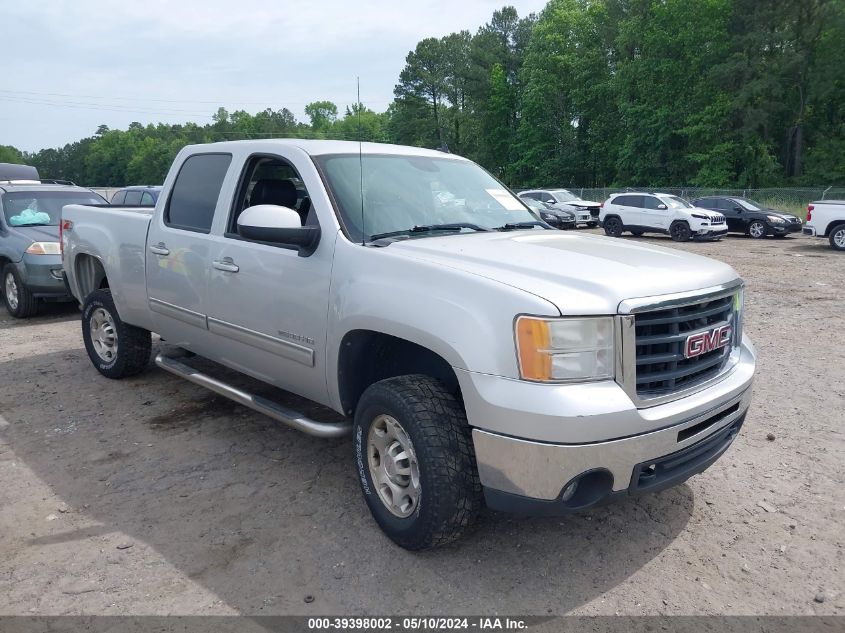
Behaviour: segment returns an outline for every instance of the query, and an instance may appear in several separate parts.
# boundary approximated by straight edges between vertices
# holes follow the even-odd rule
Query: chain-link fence
[[[757,202],[763,206],[792,213],[804,218],[808,203],[824,199],[845,199],[845,187],[820,187],[790,188],[726,189],[699,187],[617,188],[568,188],[571,192],[579,195],[582,199],[603,202],[610,194],[631,191],[641,191],[673,194],[689,200],[705,196],[731,196],[748,198]]]

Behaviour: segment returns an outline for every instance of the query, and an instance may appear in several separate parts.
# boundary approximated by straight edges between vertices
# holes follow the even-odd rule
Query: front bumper
[[[699,230],[693,235],[694,239],[699,240],[707,240],[718,239],[728,234],[727,226],[723,228],[707,230]]]
[[[772,235],[786,235],[794,233],[802,232],[802,225],[797,223],[789,223],[787,224],[778,225],[776,224],[770,224],[769,229]]]
[[[42,298],[53,297],[57,298],[69,296],[65,287],[62,276],[62,260],[60,255],[35,255],[25,254],[21,262],[17,263],[18,271],[24,283],[34,296]]]
[[[727,375],[702,390],[678,400],[638,410],[616,383],[587,383],[580,385],[540,385],[458,371],[469,422],[475,427],[472,432],[479,473],[490,506],[522,512],[547,514],[583,508],[618,494],[647,492],[655,489],[639,485],[642,469],[714,438],[724,431],[729,438],[713,452],[699,455],[663,479],[664,487],[674,485],[709,466],[726,450],[736,433],[724,430],[740,425],[750,405],[752,380],[756,359],[752,343],[744,336],[738,363]],[[569,503],[562,498],[570,483],[587,472],[596,490],[585,498],[576,494]]]

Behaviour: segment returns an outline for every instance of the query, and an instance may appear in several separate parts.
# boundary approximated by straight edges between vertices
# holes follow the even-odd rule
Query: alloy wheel
[[[10,310],[15,311],[19,305],[19,297],[18,288],[13,274],[11,272],[6,275],[5,282],[5,292],[6,300]]]

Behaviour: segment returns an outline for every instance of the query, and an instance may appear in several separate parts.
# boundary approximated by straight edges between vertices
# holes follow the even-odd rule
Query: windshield
[[[744,199],[734,199],[742,206],[748,210],[754,211],[758,211],[763,209],[762,205],[756,202],[750,200]]]
[[[660,196],[660,200],[667,204],[668,208],[694,208],[694,205],[679,197],[675,196],[667,195],[663,195],[665,196]]]
[[[567,190],[556,190],[552,192],[552,194],[558,202],[568,202],[580,199]]]
[[[31,226],[42,225],[57,226],[60,222],[62,207],[69,204],[106,204],[105,200],[97,194],[92,192],[42,191],[20,191],[18,192],[7,192],[2,195],[2,206],[7,224],[11,226]]]
[[[463,160],[417,156],[344,154],[315,157],[335,200],[350,238],[355,241],[369,241],[372,236],[398,232],[408,232],[415,227],[439,225],[471,224],[484,229],[492,229],[507,224],[536,221],[537,217],[501,184],[476,164]],[[443,233],[415,232],[414,238]],[[363,218],[362,213],[362,188],[363,192]]]

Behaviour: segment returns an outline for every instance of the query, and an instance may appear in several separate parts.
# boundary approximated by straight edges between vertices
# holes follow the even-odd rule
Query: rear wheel
[[[684,221],[675,221],[670,227],[670,233],[671,239],[677,242],[687,242],[691,237],[691,231],[689,225]]]
[[[456,540],[473,524],[482,506],[482,497],[469,426],[462,406],[440,382],[422,374],[390,378],[373,384],[362,395],[356,410],[353,430],[356,464],[362,492],[373,516],[386,535],[403,548],[414,550],[427,549]]]
[[[37,311],[38,305],[37,300],[23,282],[14,264],[7,264],[2,271],[2,280],[3,300],[7,310],[12,317],[19,318],[25,318],[34,315]]]
[[[624,228],[620,219],[616,217],[609,217],[603,223],[603,227],[605,231],[606,235],[613,237],[619,237],[622,235]]]
[[[122,322],[115,307],[110,291],[101,289],[90,294],[84,302],[82,316],[82,331],[85,347],[90,359],[99,372],[109,378],[118,379],[138,374],[145,369],[149,361],[151,350],[151,335],[149,331]]]
[[[765,224],[762,221],[756,220],[751,222],[748,228],[748,235],[755,239],[760,239],[765,237],[767,232]]]
[[[830,232],[829,239],[831,247],[836,250],[845,251],[845,224],[840,224],[832,229]]]

